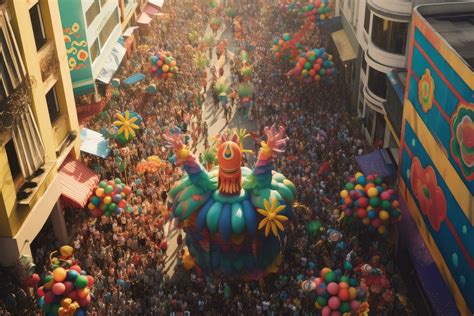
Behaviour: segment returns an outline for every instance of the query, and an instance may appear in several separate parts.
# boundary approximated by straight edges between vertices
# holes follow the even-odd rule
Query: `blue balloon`
[[[69,270],[67,271],[67,275],[66,279],[69,281],[74,281],[78,276],[79,275],[77,271],[73,270]]]
[[[159,58],[156,56],[152,56],[150,59],[152,65],[154,65],[158,62]]]
[[[372,219],[376,218],[377,217],[377,213],[375,211],[371,210],[368,212],[368,217]]]
[[[87,315],[86,310],[81,308],[82,309],[77,310],[75,315],[78,316],[85,316]]]
[[[116,215],[120,215],[123,209],[118,207],[116,207],[114,211],[115,216]]]
[[[38,306],[41,308],[43,306],[44,302],[44,297],[40,297],[38,300]]]

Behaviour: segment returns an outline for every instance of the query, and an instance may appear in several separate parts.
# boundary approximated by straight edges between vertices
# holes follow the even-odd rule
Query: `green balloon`
[[[165,64],[169,64],[172,60],[170,57],[166,57],[165,60]]]
[[[53,276],[52,275],[48,275],[44,277],[43,280],[43,284],[45,284],[49,282],[53,279]]]
[[[375,180],[376,181],[374,181],[376,185],[381,185],[382,183],[382,177],[378,176]]]
[[[334,282],[336,279],[336,273],[333,271],[329,271],[331,272],[327,272],[325,276],[325,282],[327,283]]]
[[[345,186],[346,190],[347,190],[349,191],[354,189],[354,187],[355,187],[353,183],[349,182],[348,183],[347,182]]]
[[[350,306],[348,302],[342,302],[342,304],[340,306],[339,311],[342,313],[346,313],[350,311]]]
[[[110,210],[106,210],[105,212],[104,210],[104,215],[109,216],[113,215],[112,214],[112,211]]]
[[[120,184],[121,183],[121,179],[119,178],[115,178],[114,181],[115,184]]]
[[[387,210],[389,210],[391,206],[391,203],[389,201],[385,200],[381,202],[381,205],[382,209]]]
[[[317,303],[321,306],[326,306],[327,304],[327,298],[326,298],[322,296],[318,296],[316,300]]]
[[[109,204],[108,209],[113,210],[115,210],[117,206],[116,204],[112,202],[112,203]]]
[[[307,70],[311,69],[312,66],[310,62],[306,62],[304,65],[304,68]]]
[[[88,280],[86,276],[82,275],[79,275],[76,279],[74,283],[75,287],[81,289],[85,288],[88,284]]]
[[[107,185],[104,190],[106,194],[109,194],[113,192],[113,186],[111,185]]]
[[[320,75],[323,76],[326,74],[326,70],[324,69],[320,69],[319,72]]]
[[[349,281],[349,285],[353,287],[355,287],[359,285],[358,281],[355,279],[354,278],[350,278]]]
[[[104,190],[107,185],[106,181],[103,180],[99,182],[99,186],[100,188],[104,188]]]
[[[369,204],[373,207],[375,208],[379,206],[380,204],[380,198],[376,197],[373,197],[369,199]]]
[[[343,282],[349,283],[349,279],[350,280],[348,276],[341,276],[340,281]]]
[[[312,62],[314,62],[316,60],[316,56],[314,55],[310,55],[309,57],[309,61]]]

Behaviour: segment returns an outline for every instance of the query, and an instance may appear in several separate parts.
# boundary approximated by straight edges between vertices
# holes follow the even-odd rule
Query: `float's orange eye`
[[[226,146],[226,147],[223,154],[224,159],[229,160],[231,160],[234,156],[234,152],[231,145],[228,143]]]

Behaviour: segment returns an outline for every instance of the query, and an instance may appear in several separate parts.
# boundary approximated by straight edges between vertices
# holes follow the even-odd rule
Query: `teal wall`
[[[68,56],[68,62],[75,95],[80,95],[93,92],[94,90],[90,53],[88,45],[86,29],[82,7],[80,0],[58,0],[65,43]]]

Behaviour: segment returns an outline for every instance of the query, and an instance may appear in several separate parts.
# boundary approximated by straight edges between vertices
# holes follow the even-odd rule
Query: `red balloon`
[[[52,288],[52,291],[55,295],[59,295],[57,296],[64,294],[66,288],[63,282],[58,282],[54,284]]]
[[[74,288],[74,287],[73,283],[69,281],[65,281],[64,283],[65,287],[65,291],[64,294],[66,294],[66,295],[72,292]]]
[[[298,60],[298,65],[299,63],[302,67],[306,62],[306,59],[302,57],[301,56]]]
[[[74,270],[80,274],[81,272],[82,271],[80,266],[78,265],[74,265],[70,267],[70,270]]]
[[[315,63],[313,66],[313,68],[315,71],[319,71],[321,67],[319,64]]]
[[[52,291],[45,293],[44,298],[45,303],[48,304],[52,303],[55,299],[55,296]]]
[[[358,218],[362,219],[367,217],[367,210],[363,208],[359,208],[357,211],[357,214]]]
[[[324,64],[323,63],[323,59],[321,58],[317,58],[316,62],[320,65]]]
[[[88,282],[88,286],[91,287],[94,283],[94,278],[92,276],[88,275],[87,276]]]

